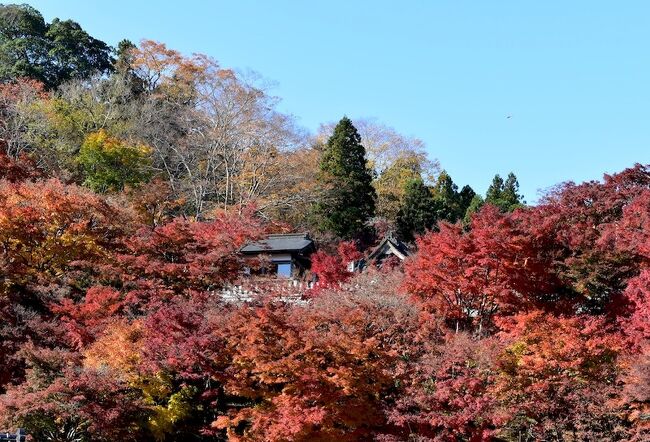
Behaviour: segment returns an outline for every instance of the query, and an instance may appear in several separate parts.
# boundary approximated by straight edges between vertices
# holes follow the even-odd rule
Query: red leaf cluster
[[[240,277],[244,264],[239,253],[241,244],[266,232],[265,223],[251,213],[221,213],[206,221],[166,218],[153,206],[151,217],[136,216],[120,194],[107,198],[55,180],[26,181],[21,175],[0,182],[0,310],[6,320],[0,330],[0,427],[26,427],[35,440],[187,440],[385,440],[453,441],[508,440],[648,440],[650,429],[650,172],[639,165],[601,181],[555,188],[540,205],[505,214],[488,205],[475,215],[469,226],[445,224],[417,240],[418,250],[401,269],[350,273],[347,264],[363,256],[353,243],[341,243],[335,255],[316,253],[311,264],[320,281],[318,295],[298,302],[274,296],[227,304],[219,290]]]

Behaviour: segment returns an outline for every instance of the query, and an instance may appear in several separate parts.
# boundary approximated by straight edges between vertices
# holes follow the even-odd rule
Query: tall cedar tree
[[[453,223],[457,221],[461,215],[460,214],[460,198],[457,185],[453,181],[449,174],[443,170],[436,181],[432,189],[436,206],[438,220],[445,220]]]
[[[503,212],[511,212],[517,208],[521,207],[525,204],[522,195],[518,194],[519,188],[519,184],[515,174],[510,172],[505,182],[498,174],[495,176],[492,183],[488,189],[486,196],[485,202],[497,206]]]
[[[376,193],[371,184],[372,176],[366,164],[366,152],[361,142],[360,135],[349,118],[343,117],[337,125],[324,150],[320,164],[321,180],[327,189],[326,196],[319,204],[317,209],[321,223],[321,228],[335,233],[339,237],[348,239],[357,237],[364,231],[366,222],[375,215],[375,205]]]
[[[426,230],[430,229],[436,224],[437,218],[436,211],[437,205],[429,189],[421,179],[414,179],[407,183],[405,191],[405,196],[397,216],[397,228],[399,236],[405,240],[410,241],[414,239],[415,235],[423,234]]]
[[[464,217],[473,200],[476,195],[475,191],[469,185],[465,185],[461,190],[458,195],[459,199],[459,205],[460,207],[459,216]]]

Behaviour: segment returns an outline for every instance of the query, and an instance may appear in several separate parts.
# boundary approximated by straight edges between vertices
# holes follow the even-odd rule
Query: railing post
[[[19,442],[25,442],[26,440],[26,433],[24,429],[20,428],[19,428],[16,433],[16,441]]]

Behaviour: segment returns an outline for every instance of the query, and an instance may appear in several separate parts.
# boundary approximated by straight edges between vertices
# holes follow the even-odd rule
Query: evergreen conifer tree
[[[415,235],[426,233],[425,231],[434,227],[438,219],[437,212],[437,205],[432,195],[430,190],[421,179],[413,179],[407,183],[405,191],[405,196],[397,216],[397,232],[400,237],[407,241],[412,241]]]
[[[480,195],[476,194],[472,199],[470,203],[465,212],[463,219],[463,223],[467,226],[471,223],[471,219],[473,214],[477,212],[481,209],[485,202]]]
[[[372,176],[366,164],[365,149],[361,143],[360,135],[349,118],[343,117],[335,128],[325,147],[320,164],[320,179],[325,188],[325,196],[316,207],[321,229],[332,232],[341,238],[348,239],[359,237],[365,231],[367,221],[374,216],[376,195],[372,183]]]
[[[436,212],[437,220],[444,220],[453,223],[462,217],[464,213],[461,213],[461,203],[460,196],[457,185],[453,181],[449,174],[443,170],[434,184],[432,191],[436,206]]]
[[[459,194],[459,208],[460,208],[459,212],[460,218],[464,218],[467,211],[473,200],[476,195],[475,191],[468,185],[464,185]]]
[[[522,195],[518,194],[519,188],[519,183],[514,173],[510,172],[505,182],[497,173],[494,178],[486,194],[485,202],[495,205],[503,212],[510,212],[525,204]]]
[[[519,207],[526,203],[523,200],[523,196],[518,193],[519,189],[519,184],[517,178],[514,173],[510,172],[504,184],[502,195],[502,200],[506,203],[508,207],[508,211],[511,211],[518,207]]]
[[[486,193],[485,202],[490,203],[497,205],[501,198],[501,194],[503,190],[504,183],[502,179],[499,174],[496,174],[493,179],[493,180]]]

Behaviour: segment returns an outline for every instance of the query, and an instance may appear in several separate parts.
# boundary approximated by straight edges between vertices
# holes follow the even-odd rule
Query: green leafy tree
[[[437,210],[437,219],[451,222],[455,222],[461,217],[460,210],[460,198],[457,185],[453,181],[449,174],[443,170],[436,181],[432,189],[433,197],[435,201]]]
[[[473,200],[477,193],[468,185],[464,185],[459,194],[459,209],[460,207],[459,213],[461,218],[464,217]]]
[[[79,24],[71,20],[54,19],[51,24],[47,24],[38,10],[28,5],[0,5],[0,82],[25,77],[35,79],[43,83],[49,88],[56,88],[65,81],[75,78],[87,78],[97,73],[104,73],[112,70],[112,48],[102,41],[94,38],[84,31]]]
[[[391,222],[395,222],[397,214],[400,208],[405,195],[406,188],[408,183],[415,179],[421,179],[422,174],[421,159],[414,155],[407,154],[397,158],[386,170],[385,169],[373,183],[377,194],[377,215],[383,217]]]
[[[523,195],[519,194],[519,184],[517,178],[514,173],[510,172],[505,182],[502,194],[502,198],[509,206],[509,211],[511,211],[518,207],[524,206],[525,202],[523,199]]]
[[[85,185],[97,192],[120,191],[127,185],[136,185],[146,180],[149,174],[148,169],[150,154],[150,150],[147,146],[141,145],[132,146],[107,134],[103,129],[88,135],[80,150],[77,160],[81,167],[85,176],[84,186]]]
[[[324,149],[320,164],[320,179],[325,188],[324,197],[317,205],[317,211],[321,229],[330,231],[342,238],[350,239],[359,236],[366,228],[367,221],[374,216],[376,194],[372,184],[372,176],[366,164],[365,149],[360,141],[360,135],[349,118],[343,117],[335,128]]]
[[[55,18],[49,26],[45,36],[51,44],[49,52],[52,79],[53,83],[58,85],[65,81],[75,78],[87,78],[94,74],[112,71],[113,62],[112,55],[112,48],[102,41],[94,38],[84,31],[79,24],[71,20],[60,20]]]
[[[119,42],[117,46],[116,53],[117,57],[114,64],[116,70],[121,71],[132,71],[133,67],[134,52],[138,47],[131,41],[127,39],[124,39]]]
[[[493,179],[493,181],[486,194],[485,202],[497,206],[503,212],[511,212],[517,208],[524,206],[523,196],[518,193],[519,189],[519,184],[515,174],[511,172],[505,181],[497,174]]]
[[[463,220],[464,224],[468,226],[471,222],[471,218],[474,213],[478,212],[485,203],[484,199],[480,195],[476,194],[472,199],[470,203],[465,212]]]
[[[134,68],[135,54],[138,48],[134,43],[127,39],[123,39],[118,44],[116,50],[116,58],[113,65],[115,72],[114,76],[118,75],[122,77],[128,86],[133,96],[137,97],[145,92],[145,86],[143,80],[137,76]]]
[[[403,201],[402,210],[407,206],[414,206],[413,197],[417,194],[420,201],[420,209],[413,212],[413,209],[408,209],[413,213],[422,212],[420,215],[410,215],[411,218],[422,220],[415,225],[425,227],[414,228],[413,233],[421,233],[427,229],[435,229],[438,222],[443,221],[454,223],[464,218],[476,194],[471,187],[466,184],[459,193],[458,187],[446,171],[442,171],[432,187],[427,189],[426,195],[421,189],[415,189],[412,182],[410,191],[415,192],[415,194],[409,195],[410,201],[405,197]],[[412,239],[403,233],[411,227],[403,227],[398,229],[405,239]],[[397,225],[407,226],[408,222],[401,218]]]
[[[493,203],[500,200],[503,189],[504,182],[500,175],[496,174],[493,179],[493,180],[486,193],[486,201]]]
[[[47,63],[49,46],[45,36],[47,26],[40,12],[28,5],[13,5],[0,5],[0,80],[4,81],[24,77],[34,78],[42,81],[46,78],[48,68]]]
[[[82,172],[77,159],[78,154],[88,135],[102,129],[120,139],[128,139],[145,140],[134,131],[138,124],[138,113],[142,108],[141,101],[135,97],[126,77],[118,72],[106,78],[94,77],[87,80],[72,80],[64,84],[54,93],[33,103],[27,110],[33,121],[25,130],[25,137],[29,139],[33,147],[31,153],[38,162],[40,167],[49,173],[61,177],[66,181],[83,182]]]
[[[433,228],[438,219],[437,212],[438,207],[432,195],[430,190],[421,179],[413,179],[407,183],[405,190],[405,195],[400,209],[397,216],[397,232],[401,238],[407,241],[413,240],[415,235],[423,234],[428,230]]]

